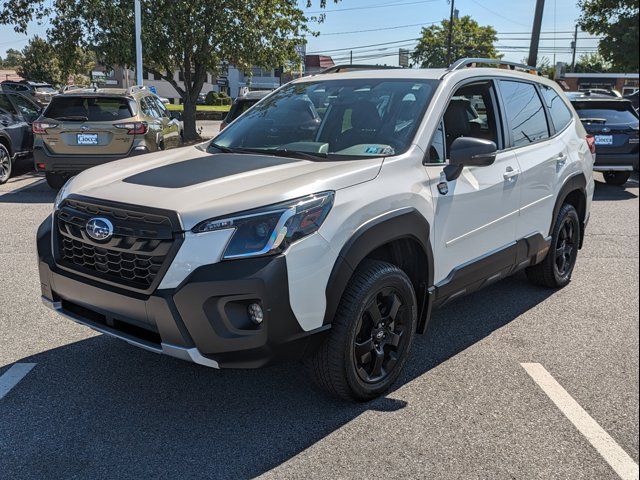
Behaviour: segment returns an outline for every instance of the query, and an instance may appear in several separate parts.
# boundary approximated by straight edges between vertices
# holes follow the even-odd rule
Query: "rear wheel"
[[[550,249],[545,258],[540,264],[527,268],[526,273],[529,280],[535,284],[551,288],[560,288],[565,286],[570,282],[577,258],[580,239],[580,220],[576,210],[571,204],[565,204],[561,208],[555,223]]]
[[[58,190],[63,187],[69,177],[59,173],[47,172],[46,171],[45,175],[47,183],[52,189]]]
[[[417,315],[415,295],[412,284],[406,274],[394,265],[379,261],[365,261],[356,271],[345,290],[332,325],[330,336],[313,357],[307,361],[307,365],[316,383],[329,392],[345,399],[363,401],[372,399],[384,393],[397,379],[407,358],[416,329]]]
[[[12,171],[12,160],[8,150],[3,144],[0,144],[0,185],[6,183],[9,179],[11,175]]]
[[[631,171],[611,171],[603,173],[604,179],[607,184],[617,186],[621,186],[625,185],[631,176]]]

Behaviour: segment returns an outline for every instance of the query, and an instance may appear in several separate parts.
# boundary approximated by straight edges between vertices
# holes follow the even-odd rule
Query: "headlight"
[[[71,180],[75,177],[70,177],[59,191],[54,201],[54,211],[56,211],[59,207],[62,201],[68,196],[69,191],[69,187]]]
[[[235,230],[223,254],[223,259],[243,258],[278,253],[284,250],[293,242],[317,231],[327,216],[333,204],[334,192],[323,192],[283,203],[241,213],[232,217],[211,219],[201,222],[192,229],[193,233],[201,233],[232,228]]]

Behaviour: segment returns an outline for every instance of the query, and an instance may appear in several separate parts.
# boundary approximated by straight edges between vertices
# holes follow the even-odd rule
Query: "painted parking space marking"
[[[22,380],[36,365],[36,363],[16,363],[9,368],[0,378],[0,400]]]
[[[544,392],[591,444],[620,477],[624,480],[639,480],[639,466],[613,439],[571,396],[551,375],[540,363],[522,363],[521,365]]]

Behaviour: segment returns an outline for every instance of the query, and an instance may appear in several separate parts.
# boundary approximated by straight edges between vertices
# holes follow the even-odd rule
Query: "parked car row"
[[[36,170],[45,173],[47,182],[53,189],[59,189],[68,178],[90,167],[117,159],[180,146],[183,142],[183,132],[180,112],[169,112],[161,99],[144,87],[133,87],[129,89],[72,89],[62,94],[54,96],[48,106],[43,107],[21,94],[4,92],[0,94],[1,150],[0,155],[0,183],[6,182],[11,174],[13,162],[32,154]]]

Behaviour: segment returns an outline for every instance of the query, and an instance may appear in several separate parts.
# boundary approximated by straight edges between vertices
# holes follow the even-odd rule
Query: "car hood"
[[[341,161],[311,161],[267,155],[220,153],[211,154],[199,145],[154,153],[112,162],[87,170],[74,178],[65,190],[64,195],[72,194],[122,203],[176,211],[180,216],[184,230],[188,230],[203,220],[268,205],[322,191],[337,190],[374,179],[377,175],[383,162],[382,158]]]

